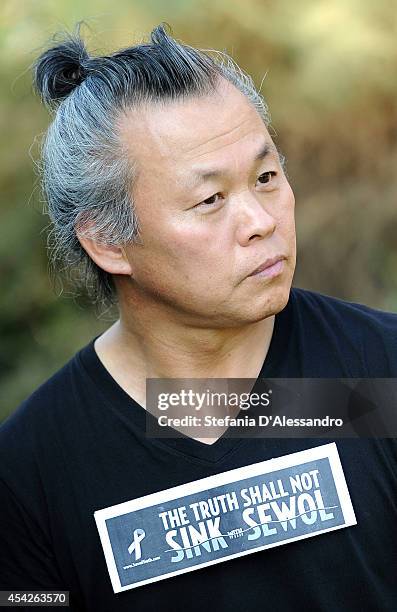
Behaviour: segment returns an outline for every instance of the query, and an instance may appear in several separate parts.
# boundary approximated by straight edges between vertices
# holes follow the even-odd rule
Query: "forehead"
[[[254,143],[267,141],[272,147],[272,142],[262,118],[245,96],[227,81],[223,80],[215,93],[205,97],[198,97],[149,106],[129,111],[123,118],[120,125],[121,138],[141,172],[156,166],[157,170],[184,167],[193,168],[194,164],[218,159],[219,155],[235,157],[237,151],[243,151],[252,144],[252,149],[259,148]]]

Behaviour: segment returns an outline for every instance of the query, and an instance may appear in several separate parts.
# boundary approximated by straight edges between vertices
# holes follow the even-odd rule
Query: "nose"
[[[248,190],[243,193],[239,194],[238,201],[235,201],[233,208],[236,212],[236,228],[237,240],[241,246],[246,246],[256,240],[271,236],[274,232],[277,224],[274,216],[266,210],[264,202],[260,200]],[[269,201],[267,209],[273,204]]]

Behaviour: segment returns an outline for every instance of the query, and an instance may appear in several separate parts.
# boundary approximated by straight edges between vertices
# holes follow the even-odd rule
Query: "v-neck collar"
[[[99,358],[94,346],[95,340],[100,336],[96,336],[89,344],[79,351],[77,357],[95,385],[115,410],[120,412],[124,421],[129,419],[136,429],[139,429],[144,437],[146,436],[146,419],[149,413],[129,395],[115,380]],[[150,438],[145,438],[157,446],[165,448],[180,456],[185,456],[191,459],[208,465],[221,461],[227,458],[245,443],[249,443],[249,438],[234,438],[229,435],[230,428],[210,446],[182,434],[178,437]],[[283,359],[288,351],[288,345],[291,334],[293,289],[291,289],[289,301],[284,309],[275,316],[274,328],[266,357],[257,379],[272,378],[277,377],[277,372]],[[164,427],[164,434],[169,430],[171,436],[175,436],[175,429],[168,427]]]

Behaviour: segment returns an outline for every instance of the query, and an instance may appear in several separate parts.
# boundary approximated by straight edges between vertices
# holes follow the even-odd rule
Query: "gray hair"
[[[84,287],[93,303],[102,306],[108,306],[117,302],[117,296],[112,276],[97,266],[80,244],[77,234],[107,245],[120,245],[140,241],[139,225],[131,195],[134,178],[134,166],[122,145],[117,124],[121,114],[132,108],[152,103],[160,103],[195,96],[203,96],[214,93],[222,76],[244,94],[257,110],[267,126],[270,122],[267,105],[251,79],[226,53],[213,50],[200,50],[177,42],[170,34],[168,24],[161,24],[150,33],[150,42],[129,47],[107,56],[89,56],[80,34],[80,23],[73,34],[66,34],[59,43],[43,53],[34,64],[34,84],[43,102],[55,116],[43,141],[40,167],[43,193],[51,223],[48,238],[51,271],[55,273],[58,268],[63,271],[75,287]]]

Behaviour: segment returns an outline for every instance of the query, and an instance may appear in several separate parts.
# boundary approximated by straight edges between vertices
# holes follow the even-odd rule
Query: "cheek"
[[[295,218],[294,214],[295,206],[295,199],[294,194],[287,180],[284,189],[281,191],[280,196],[278,210],[279,210],[278,219],[278,225],[283,234],[290,236],[295,234]]]
[[[203,269],[203,273],[207,265],[213,266],[215,261],[219,261],[224,250],[222,247],[223,241],[218,232],[216,232],[203,222],[188,223],[184,220],[180,219],[170,224],[164,224],[161,233],[155,241],[156,243],[155,247],[159,256],[165,263],[166,259],[171,265],[175,266],[179,269]]]
[[[287,209],[290,221],[294,222],[295,200],[294,192],[288,182],[286,182],[286,192],[285,196],[286,202],[286,209]]]
[[[142,246],[132,246],[130,252],[130,259],[135,278],[139,282],[166,288],[175,287],[193,288],[198,286],[205,287],[211,287],[211,291],[224,279],[226,270],[226,255],[228,248],[225,229],[217,226],[205,219],[185,211],[173,210],[162,201],[148,198],[147,201],[156,202],[150,208],[146,208],[138,215],[141,228]]]
[[[219,244],[204,227],[194,228],[186,228],[181,223],[171,226],[164,223],[162,227],[158,226],[158,232],[151,231],[144,241],[144,245],[137,253],[137,258],[131,253],[135,280],[144,287],[163,295],[173,296],[173,300],[178,300],[181,295],[185,295],[186,299],[197,299],[196,294],[200,287],[200,292],[214,294],[221,283],[225,268],[221,261],[222,254],[219,250]]]
[[[135,259],[135,280],[142,288],[173,303],[180,303],[191,304],[195,308],[204,301],[206,305],[224,300],[224,291],[228,284],[227,266],[223,253],[226,252],[212,234],[202,228],[196,230],[179,227],[177,231],[164,230],[161,236],[151,238],[142,249],[139,255],[139,260]]]

